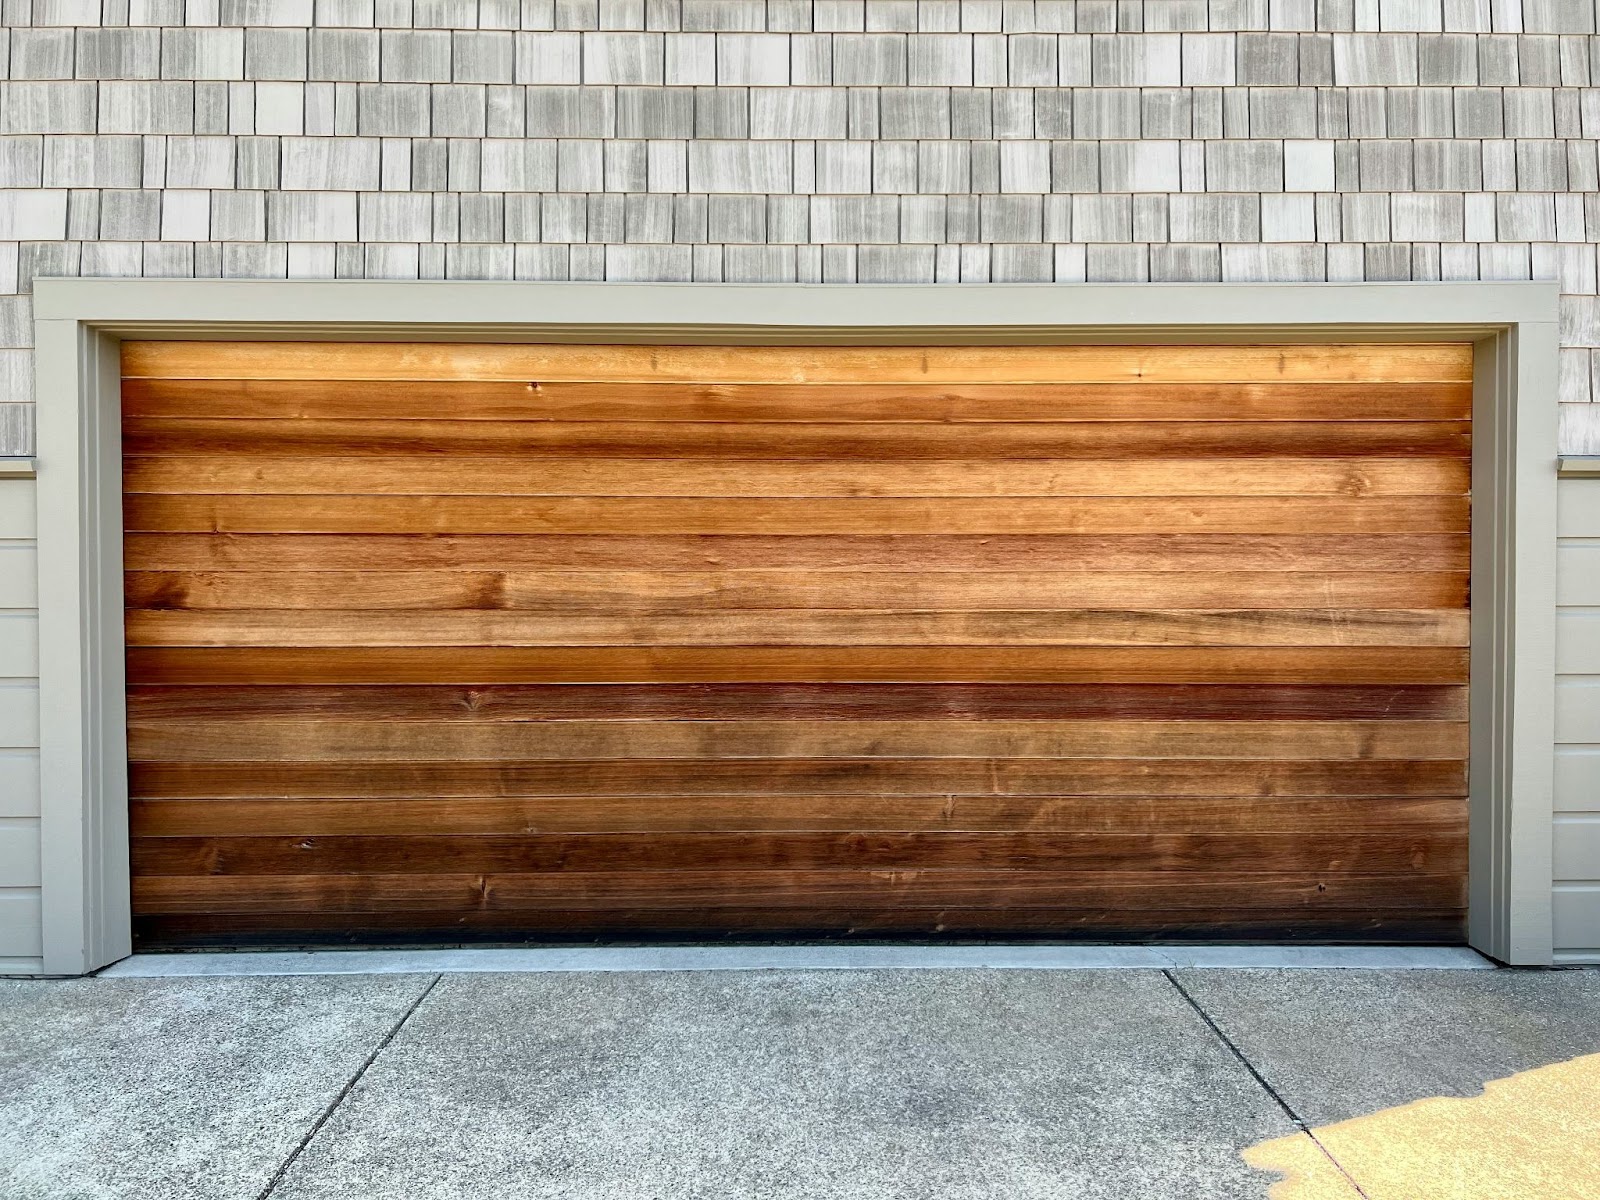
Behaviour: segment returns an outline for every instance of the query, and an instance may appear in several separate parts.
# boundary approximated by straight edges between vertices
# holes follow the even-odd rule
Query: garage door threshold
[[[461,973],[923,969],[1154,970],[1197,968],[1232,969],[1428,969],[1469,970],[1494,969],[1494,963],[1466,947],[1142,945],[1060,946],[974,945],[968,946],[743,946],[468,948],[277,951],[134,955],[99,972],[102,977],[138,978],[217,976]]]

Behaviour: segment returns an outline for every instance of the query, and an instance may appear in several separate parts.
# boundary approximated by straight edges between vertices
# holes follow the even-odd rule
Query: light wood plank
[[[323,533],[776,535],[871,535],[1186,533],[1463,533],[1468,528],[1469,504],[1465,497],[1301,498],[1035,498],[802,500],[798,499],[700,499],[293,496],[206,496],[154,497],[132,494],[125,502],[126,529],[136,532]]]
[[[124,581],[129,608],[168,609],[334,609],[358,599],[364,609],[429,610],[469,609],[627,614],[707,614],[746,610],[823,608],[939,611],[1188,608],[1290,609],[1315,603],[1337,608],[1448,609],[1465,607],[1469,575],[1465,572],[1106,572],[816,571],[596,572],[388,571],[339,571],[129,572]]]
[[[451,455],[442,461],[419,456],[331,458],[230,455],[216,458],[130,456],[126,461],[125,490],[150,493],[588,496],[733,496],[774,498],[786,496],[1346,496],[1465,495],[1470,487],[1470,466],[1465,460],[1436,458],[1079,459],[982,461],[958,460],[815,462],[736,460],[577,459]]]
[[[125,341],[122,345],[122,374],[134,378],[369,380],[504,380],[527,383],[614,381],[709,383],[1009,382],[1459,382],[1471,379],[1472,348],[1469,343],[1354,345],[995,346],[717,346],[387,343]]]
[[[139,417],[488,420],[786,422],[847,421],[924,422],[1106,420],[1172,421],[1297,420],[1466,420],[1472,415],[1470,383],[1426,383],[1100,384],[881,384],[521,383],[206,379],[129,379],[121,389],[125,416]]]
[[[1467,748],[1464,722],[1349,721],[797,721],[608,722],[558,721],[519,723],[406,722],[327,720],[200,721],[129,724],[130,758],[141,761],[464,761],[604,759],[829,758],[1066,758],[1431,759],[1463,759]]]
[[[528,536],[486,535],[325,535],[153,534],[134,531],[124,537],[125,564],[132,570],[374,571],[418,569],[492,571],[722,571],[773,570],[819,572],[860,571],[927,572],[931,569],[1005,573],[1038,571],[1175,573],[1244,571],[1295,574],[1323,571],[1366,572],[1468,572],[1471,542],[1465,534],[1394,535],[1388,534],[1219,535],[1171,532],[1127,535],[853,535],[848,537],[792,535]]]
[[[858,612],[812,609],[710,612],[681,616],[590,616],[579,613],[541,614],[469,611],[274,610],[129,611],[125,627],[128,646],[397,646],[887,646],[1369,646],[1468,646],[1470,617],[1465,610],[1390,610],[1360,609],[898,612]]]

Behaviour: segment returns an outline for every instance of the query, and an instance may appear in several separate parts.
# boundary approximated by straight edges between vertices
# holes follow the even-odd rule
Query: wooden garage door
[[[143,945],[268,941],[855,935],[1452,939],[1463,931],[1466,817],[1470,347],[1460,345],[905,348],[164,343],[124,346],[129,700],[135,921]]]

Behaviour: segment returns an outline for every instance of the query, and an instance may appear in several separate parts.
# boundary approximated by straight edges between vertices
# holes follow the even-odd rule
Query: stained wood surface
[[[771,347],[125,342],[123,351],[130,774],[136,923],[142,945],[652,937],[1006,936],[1457,940],[1465,901],[1471,347],[1464,345],[1113,347]]]

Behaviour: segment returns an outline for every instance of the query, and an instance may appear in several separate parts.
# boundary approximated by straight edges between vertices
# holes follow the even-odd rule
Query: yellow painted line
[[[1308,1136],[1297,1134],[1251,1147],[1242,1155],[1251,1166],[1285,1176],[1270,1189],[1271,1200],[1351,1200],[1357,1193],[1327,1158],[1330,1154],[1368,1200],[1600,1200],[1600,1057],[1597,1053],[1488,1082],[1482,1095],[1470,1098],[1430,1098],[1311,1131],[1328,1155],[1322,1154]]]

